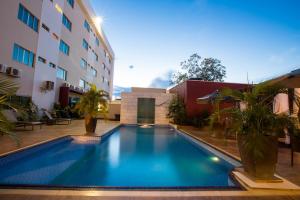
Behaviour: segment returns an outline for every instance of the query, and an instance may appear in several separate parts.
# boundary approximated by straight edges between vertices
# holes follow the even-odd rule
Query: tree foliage
[[[200,80],[207,81],[216,81],[221,82],[225,80],[223,80],[226,76],[226,67],[221,64],[221,61],[215,58],[206,58],[202,59],[197,53],[190,55],[190,58],[180,63],[181,68],[182,70],[175,73],[173,75],[171,82],[173,84],[178,84],[188,79],[192,78],[196,78]]]
[[[90,87],[89,91],[84,94],[80,99],[80,101],[76,104],[75,108],[79,110],[80,112],[86,116],[88,115],[92,117],[96,117],[98,114],[102,114],[107,112],[108,108],[108,93],[103,90],[98,90],[96,86],[97,85],[91,84]]]

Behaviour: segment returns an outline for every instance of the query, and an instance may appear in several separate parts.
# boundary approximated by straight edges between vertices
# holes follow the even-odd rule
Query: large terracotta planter
[[[291,136],[291,143],[293,150],[293,151],[298,152],[300,152],[300,137],[292,135]]]
[[[97,122],[97,118],[96,118],[89,116],[85,116],[85,122],[86,134],[94,134],[96,129]]]
[[[275,173],[278,154],[278,138],[275,136],[261,136],[265,138],[263,138],[263,147],[265,147],[262,151],[262,156],[260,157],[255,157],[253,151],[249,152],[246,148],[245,141],[251,139],[244,135],[238,135],[237,139],[238,141],[238,145],[243,167],[246,173],[252,178],[256,180],[270,180],[274,178],[274,173]]]

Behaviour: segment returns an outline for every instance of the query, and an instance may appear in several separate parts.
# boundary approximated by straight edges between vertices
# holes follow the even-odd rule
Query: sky
[[[135,86],[142,87],[167,87],[171,73],[180,70],[180,62],[185,60],[194,53],[198,53],[201,57],[213,57],[221,60],[227,71],[225,82],[258,82],[285,73],[300,67],[300,0],[90,0],[97,15],[102,16],[104,20],[102,26],[115,54],[114,86],[129,87]]]

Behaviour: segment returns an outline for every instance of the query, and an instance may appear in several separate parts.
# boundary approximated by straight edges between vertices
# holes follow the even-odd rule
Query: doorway
[[[138,98],[137,116],[137,123],[142,124],[154,124],[155,122],[155,98]]]

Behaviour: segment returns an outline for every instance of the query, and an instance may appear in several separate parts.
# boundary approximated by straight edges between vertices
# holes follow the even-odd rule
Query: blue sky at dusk
[[[162,87],[166,86],[166,81],[172,71],[176,71],[180,68],[179,63],[188,58],[192,53],[197,53],[203,57],[214,57],[220,59],[227,70],[227,77],[224,81],[233,82],[247,82],[247,71],[250,81],[257,82],[300,67],[300,0],[271,0],[267,1],[261,0],[91,0],[94,9],[97,14],[104,17],[103,28],[116,55],[115,66],[114,85],[126,87],[137,86],[146,87],[151,86]]]

